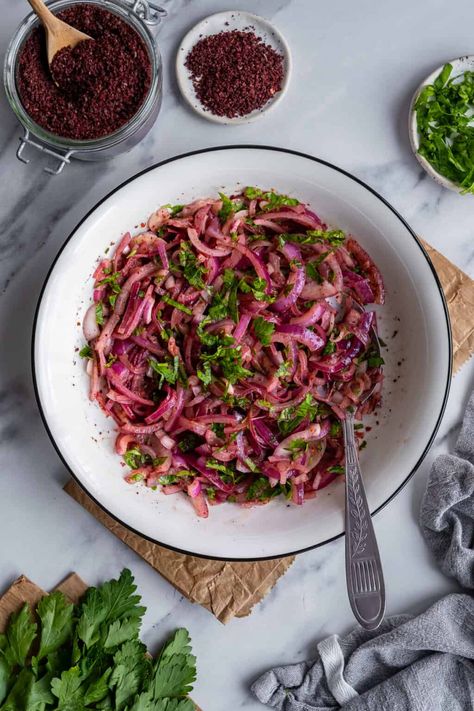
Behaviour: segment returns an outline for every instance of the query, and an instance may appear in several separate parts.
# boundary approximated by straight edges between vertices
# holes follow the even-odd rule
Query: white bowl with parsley
[[[207,519],[196,517],[184,496],[168,496],[145,486],[131,486],[124,480],[128,470],[114,449],[116,426],[89,397],[89,378],[79,353],[84,344],[81,320],[90,302],[95,260],[129,229],[135,234],[140,224],[162,204],[186,204],[202,196],[239,193],[247,185],[262,186],[299,199],[320,215],[324,222],[354,236],[378,265],[386,286],[385,305],[376,307],[379,334],[387,346],[382,348],[385,378],[382,408],[363,422],[366,445],[360,455],[370,510],[375,513],[390,501],[419,466],[433,440],[443,412],[449,388],[451,368],[451,341],[446,305],[436,275],[416,236],[395,210],[366,185],[335,166],[300,153],[260,146],[213,148],[178,157],[148,169],[117,188],[91,211],[68,238],[52,267],[40,298],[34,329],[33,370],[39,406],[50,437],[66,467],[86,491],[107,512],[124,525],[152,541],[186,553],[224,559],[247,560],[277,557],[307,550],[343,535],[345,484],[342,475],[302,506],[292,505],[282,495],[266,505],[248,508],[232,503],[214,506]]]
[[[410,107],[409,120],[409,136],[412,149],[418,161],[429,175],[437,182],[444,187],[462,194],[474,193],[474,123],[472,119],[474,112],[474,56],[468,55],[450,61],[434,70],[418,87],[413,96]]]

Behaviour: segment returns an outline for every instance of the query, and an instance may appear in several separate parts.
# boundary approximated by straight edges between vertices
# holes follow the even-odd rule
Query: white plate
[[[320,545],[343,534],[344,486],[342,479],[321,491],[318,497],[299,508],[279,499],[266,506],[249,509],[230,504],[211,508],[209,519],[198,519],[185,498],[126,484],[120,458],[114,452],[114,426],[88,398],[88,379],[75,350],[85,344],[80,323],[92,296],[92,273],[98,257],[127,230],[133,229],[161,204],[185,202],[222,191],[229,193],[246,184],[276,189],[307,201],[326,221],[353,233],[373,257],[384,275],[387,291],[387,305],[378,309],[381,335],[390,347],[384,350],[386,381],[383,410],[362,454],[362,464],[371,512],[379,510],[403,485],[419,465],[435,435],[446,402],[451,372],[451,342],[447,309],[436,274],[415,235],[397,213],[371,189],[342,170],[304,154],[263,147],[247,146],[210,149],[176,157],[149,169],[120,186],[94,208],[67,239],[48,276],[39,302],[34,331],[33,366],[38,400],[47,429],[63,461],[95,501],[119,521],[144,536],[163,545],[197,555],[231,559],[257,559],[287,555]]]
[[[242,124],[251,122],[260,117],[280,102],[287,90],[291,72],[291,58],[289,46],[281,33],[267,20],[259,16],[247,12],[237,11],[227,11],[214,14],[201,21],[190,30],[183,39],[177,53],[176,62],[176,70],[178,85],[183,96],[192,109],[206,119],[223,124]],[[241,117],[230,118],[225,116],[218,116],[205,109],[197,96],[188,70],[184,64],[189,52],[200,39],[223,31],[246,30],[250,28],[259,37],[284,57],[284,77],[281,90],[270,100],[263,107]]]
[[[474,55],[469,55],[446,62],[436,69],[418,86],[411,100],[409,112],[409,136],[411,147],[416,158],[428,174],[443,187],[447,188],[456,192],[462,193],[463,188],[449,179],[437,172],[429,162],[429,161],[418,153],[419,143],[419,135],[416,114],[414,108],[417,99],[420,93],[425,86],[432,84],[447,63],[452,64],[453,69],[450,77],[457,77],[467,71],[474,71]]]

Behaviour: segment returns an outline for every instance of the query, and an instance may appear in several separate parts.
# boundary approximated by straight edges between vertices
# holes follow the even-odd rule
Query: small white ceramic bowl
[[[214,14],[206,18],[194,26],[185,36],[178,50],[176,60],[176,70],[178,85],[184,98],[191,108],[201,116],[213,122],[230,125],[245,124],[253,121],[260,117],[276,106],[282,99],[288,87],[291,71],[291,58],[289,46],[282,34],[267,20],[259,16],[244,11],[227,11]],[[218,116],[205,109],[197,96],[188,70],[185,65],[188,54],[195,44],[202,38],[224,31],[245,30],[250,29],[266,43],[284,57],[284,77],[281,90],[261,108],[243,116],[231,118],[224,116]]]
[[[444,63],[423,80],[416,90],[411,100],[409,112],[409,137],[411,146],[415,156],[426,172],[439,184],[444,187],[462,194],[462,187],[438,173],[426,159],[418,153],[419,143],[419,136],[416,113],[414,108],[417,98],[424,87],[433,83],[442,70],[445,64],[449,63],[454,67],[450,77],[456,77],[461,75],[467,71],[474,71],[474,55],[467,55]]]
[[[163,161],[125,182],[97,204],[68,238],[52,267],[41,296],[35,322],[33,364],[36,392],[44,421],[54,444],[67,467],[94,500],[121,523],[150,540],[186,553],[235,560],[258,559],[288,555],[325,543],[343,534],[345,485],[342,476],[303,506],[289,506],[283,497],[265,506],[246,509],[233,504],[212,507],[209,519],[199,519],[184,496],[166,496],[161,492],[125,483],[121,458],[114,452],[115,426],[88,397],[89,380],[77,351],[84,345],[81,323],[92,297],[93,271],[98,258],[127,230],[135,230],[159,205],[171,202],[185,203],[221,191],[232,193],[247,185],[272,188],[305,201],[326,221],[356,235],[381,269],[387,290],[386,305],[376,308],[380,335],[389,346],[383,350],[385,378],[382,408],[375,418],[360,460],[370,509],[375,513],[396,494],[420,464],[434,438],[446,403],[451,373],[451,340],[447,307],[435,271],[415,234],[390,205],[362,182],[333,165],[301,153],[261,146],[229,146],[196,152]]]

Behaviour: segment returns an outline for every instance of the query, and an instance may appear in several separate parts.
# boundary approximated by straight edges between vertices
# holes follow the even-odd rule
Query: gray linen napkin
[[[324,640],[317,647],[319,656],[313,661],[278,667],[262,675],[252,686],[252,691],[261,702],[281,711],[327,711],[342,708],[348,711],[467,711],[474,708],[474,598],[472,593],[448,595],[416,617],[405,615],[388,618],[373,633],[359,627],[342,640],[335,635]],[[474,393],[469,403],[454,454],[439,456],[433,466],[421,508],[420,521],[426,540],[443,572],[457,579],[462,587],[474,589]]]

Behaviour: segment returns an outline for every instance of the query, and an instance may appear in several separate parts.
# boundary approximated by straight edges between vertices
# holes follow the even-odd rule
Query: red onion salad
[[[381,398],[383,361],[373,343],[376,313],[355,308],[356,304],[384,303],[384,287],[380,271],[355,239],[326,226],[314,212],[294,198],[249,187],[239,194],[202,199],[187,205],[163,206],[150,216],[146,229],[135,236],[125,234],[112,254],[101,260],[94,273],[94,302],[85,315],[83,327],[88,344],[79,354],[88,358],[90,396],[117,425],[116,451],[131,470],[126,480],[161,488],[165,494],[185,493],[200,517],[208,516],[208,506],[232,501],[247,506],[262,504],[281,494],[300,505],[343,472],[344,452],[340,421],[350,408],[358,419],[374,410]]]

